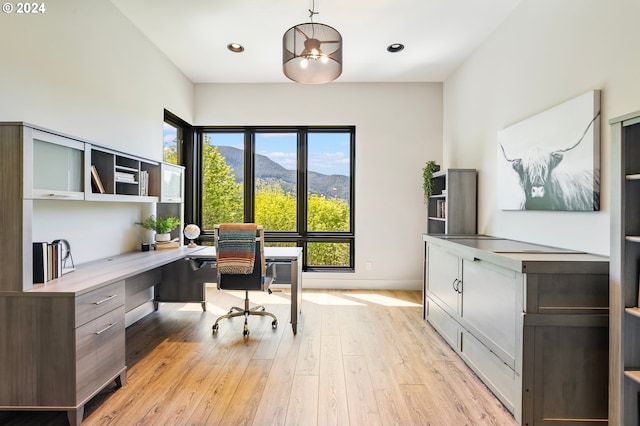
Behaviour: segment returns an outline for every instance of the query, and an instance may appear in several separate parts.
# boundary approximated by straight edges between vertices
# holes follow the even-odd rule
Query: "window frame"
[[[199,189],[196,185],[197,180],[196,177],[197,165],[196,156],[194,150],[196,146],[194,142],[194,127],[190,124],[168,110],[164,108],[164,122],[180,130],[182,138],[178,138],[177,149],[177,164],[185,167],[184,210],[184,217],[185,223],[196,223],[194,214],[197,210],[194,205],[200,197]],[[164,158],[164,140],[163,143],[163,151],[162,158]]]
[[[196,223],[202,228],[202,207],[201,203],[202,185],[202,157],[203,135],[210,133],[244,133],[244,222],[253,222],[255,209],[255,137],[257,133],[295,133],[297,138],[297,204],[296,215],[297,229],[293,231],[273,231],[265,230],[265,243],[287,242],[303,248],[303,270],[323,272],[355,272],[355,146],[356,130],[355,126],[195,126],[194,128],[193,149],[194,160],[192,164],[186,163],[187,167],[192,169],[193,188],[196,202],[186,206],[185,214],[195,219]],[[349,154],[350,158],[349,185],[350,194],[349,203],[349,215],[350,227],[349,231],[307,231],[308,171],[308,137],[309,133],[348,133],[350,139]],[[309,266],[307,260],[307,243],[346,243],[350,245],[348,266]],[[203,230],[200,237],[202,241],[213,243],[213,230]]]

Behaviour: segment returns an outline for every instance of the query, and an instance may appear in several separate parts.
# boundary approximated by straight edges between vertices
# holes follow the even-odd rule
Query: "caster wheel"
[[[272,328],[275,329],[277,328],[277,320],[273,320],[272,323]]]
[[[216,334],[218,330],[218,325],[216,324],[214,324],[212,328],[213,332],[213,334]]]
[[[243,332],[243,336],[245,339],[249,337],[249,330],[244,330]]]

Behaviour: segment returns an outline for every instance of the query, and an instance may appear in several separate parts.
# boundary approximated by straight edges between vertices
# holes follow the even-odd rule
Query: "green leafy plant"
[[[153,215],[148,217],[148,218],[141,222],[136,222],[136,224],[141,226],[146,229],[153,230],[159,234],[165,234],[170,232],[176,228],[180,223],[180,219],[176,217],[158,218],[158,219]]]
[[[424,200],[425,204],[428,204],[429,197],[431,196],[433,191],[432,182],[433,172],[439,171],[440,167],[436,163],[435,161],[427,161],[425,165],[422,170],[423,180],[423,186]]]

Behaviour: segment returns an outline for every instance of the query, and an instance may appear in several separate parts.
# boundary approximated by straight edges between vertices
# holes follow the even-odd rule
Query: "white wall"
[[[336,83],[319,86],[306,86],[294,84],[196,84],[195,89],[195,125],[356,125],[356,179],[355,198],[356,220],[355,273],[309,273],[304,275],[304,286],[308,288],[358,288],[419,289],[422,284],[423,247],[421,237],[425,229],[425,207],[423,203],[421,169],[429,158],[440,162],[442,154],[442,85],[438,83],[390,84],[361,84]],[[372,271],[367,271],[365,267],[367,261],[372,261]]]
[[[443,100],[444,165],[450,167],[471,167],[479,169],[479,232],[510,238],[609,255],[609,218],[610,144],[608,119],[640,109],[640,56],[638,52],[640,4],[637,0],[524,0],[489,40],[444,83]],[[602,89],[601,174],[601,212],[545,212],[499,211],[496,206],[497,133],[501,129],[593,89]]]
[[[193,119],[193,84],[107,0],[57,0],[45,3],[46,13],[38,15],[1,14],[0,19],[0,121],[24,121],[89,140],[99,144],[156,160],[162,160],[163,116],[165,107],[189,122]],[[33,237],[35,241],[50,241],[55,238],[67,238],[72,245],[74,260],[79,263],[137,249],[139,245],[138,227],[133,223],[147,213],[151,206],[139,204],[35,202],[34,207]]]
[[[45,3],[46,13],[37,15],[2,14],[0,22],[0,55],[2,62],[0,69],[0,121],[24,121],[90,140],[97,143],[153,159],[162,159],[162,128],[164,107],[187,121],[193,120],[193,85],[144,35],[107,0],[58,0]]]

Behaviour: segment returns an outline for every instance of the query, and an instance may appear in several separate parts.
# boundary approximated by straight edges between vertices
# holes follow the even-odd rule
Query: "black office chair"
[[[227,314],[218,317],[212,328],[215,335],[218,331],[219,323],[222,319],[240,316],[245,316],[243,336],[246,338],[250,335],[247,322],[249,315],[269,316],[273,318],[272,328],[277,328],[277,319],[274,314],[266,311],[264,306],[260,305],[250,308],[248,290],[255,290],[271,292],[269,286],[275,279],[275,266],[265,264],[264,249],[264,228],[255,224],[221,224],[214,227],[214,235],[217,253],[217,288],[228,290],[245,290],[245,297],[244,308],[233,306]]]

